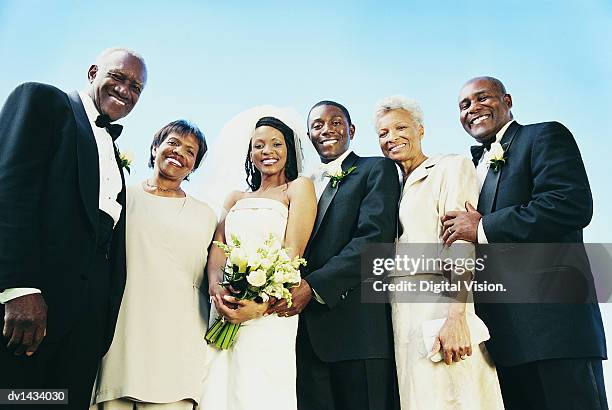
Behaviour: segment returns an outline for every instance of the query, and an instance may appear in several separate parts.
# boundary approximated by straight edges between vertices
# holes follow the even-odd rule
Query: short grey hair
[[[502,96],[508,94],[504,85],[500,80],[494,77],[488,76],[482,76],[478,77],[475,77],[471,79],[464,84],[464,87],[469,84],[478,81],[486,81],[492,83],[498,90]]]
[[[104,50],[96,57],[95,64],[99,65],[109,56],[117,52],[122,52],[130,55],[134,57],[140,61],[145,69],[146,71],[146,64],[144,58],[138,53],[133,50],[127,48],[121,47],[111,47],[113,48],[108,48]]]
[[[374,123],[375,127],[380,118],[392,110],[401,109],[408,112],[415,126],[415,127],[424,126],[424,115],[419,103],[415,100],[406,97],[402,95],[394,95],[382,99],[376,104],[374,112]]]

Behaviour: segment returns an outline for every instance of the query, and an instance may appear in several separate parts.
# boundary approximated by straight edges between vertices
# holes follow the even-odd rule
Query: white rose
[[[283,283],[284,281],[284,272],[281,270],[275,270],[274,275],[274,282],[277,283]]]
[[[132,151],[125,151],[121,153],[121,155],[127,162],[131,164],[134,160],[135,157]]]
[[[499,142],[496,142],[492,144],[490,149],[491,159],[496,160],[502,160],[504,156],[504,150],[502,146]]]
[[[263,286],[266,282],[266,272],[262,270],[255,270],[250,273],[247,277],[247,282],[253,286],[258,287]]]
[[[253,253],[249,253],[248,260],[248,264],[251,268],[252,269],[256,269],[261,266],[262,259],[260,254],[257,252],[251,252]]]
[[[241,248],[233,248],[229,257],[230,263],[239,267],[239,272],[243,273],[246,271],[246,267],[248,262],[248,256],[245,250]]]

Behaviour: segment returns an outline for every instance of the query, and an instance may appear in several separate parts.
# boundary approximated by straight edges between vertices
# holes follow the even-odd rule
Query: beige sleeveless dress
[[[167,198],[146,193],[140,186],[128,187],[126,208],[127,216],[126,250],[127,254],[127,281],[114,338],[109,351],[102,361],[94,397],[96,403],[124,398],[153,403],[170,403],[188,399],[199,402],[206,370],[207,348],[204,338],[208,320],[208,288],[203,282],[208,251],[217,222],[216,216],[209,206],[190,196],[183,198]]]

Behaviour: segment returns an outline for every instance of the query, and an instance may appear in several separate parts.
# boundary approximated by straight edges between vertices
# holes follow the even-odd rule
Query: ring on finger
[[[467,355],[462,355],[459,357],[463,360],[467,359]]]

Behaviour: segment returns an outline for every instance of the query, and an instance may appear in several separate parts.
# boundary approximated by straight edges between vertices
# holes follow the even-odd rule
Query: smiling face
[[[124,51],[119,50],[106,55],[96,65],[92,65],[88,72],[89,85],[88,93],[91,97],[99,113],[108,115],[113,122],[129,114],[138,101],[146,82],[146,68],[140,59]]]
[[[310,139],[323,162],[327,163],[339,157],[349,149],[350,143],[354,136],[355,130],[354,125],[350,124],[342,110],[338,107],[331,105],[321,105],[312,109],[308,118],[308,132]]]
[[[410,161],[423,155],[421,147],[421,140],[424,134],[424,129],[422,125],[417,126],[409,112],[403,109],[392,109],[384,114],[377,120],[376,125],[381,150],[384,156],[398,163],[406,161]]]
[[[182,181],[193,170],[198,152],[199,147],[197,138],[191,134],[187,134],[183,135],[175,133],[170,133],[164,141],[157,147],[152,147],[152,153],[154,160],[154,173],[167,179]]]
[[[467,82],[461,90],[459,98],[460,120],[466,132],[480,142],[490,141],[495,138],[496,134],[508,122],[512,119],[511,109],[512,107],[512,99],[510,95],[503,93],[499,86],[490,80],[485,78],[478,78]]]
[[[287,146],[285,142],[283,134],[275,128],[268,126],[260,126],[254,130],[251,140],[250,159],[253,164],[262,175],[272,175],[284,172],[287,160]]]

